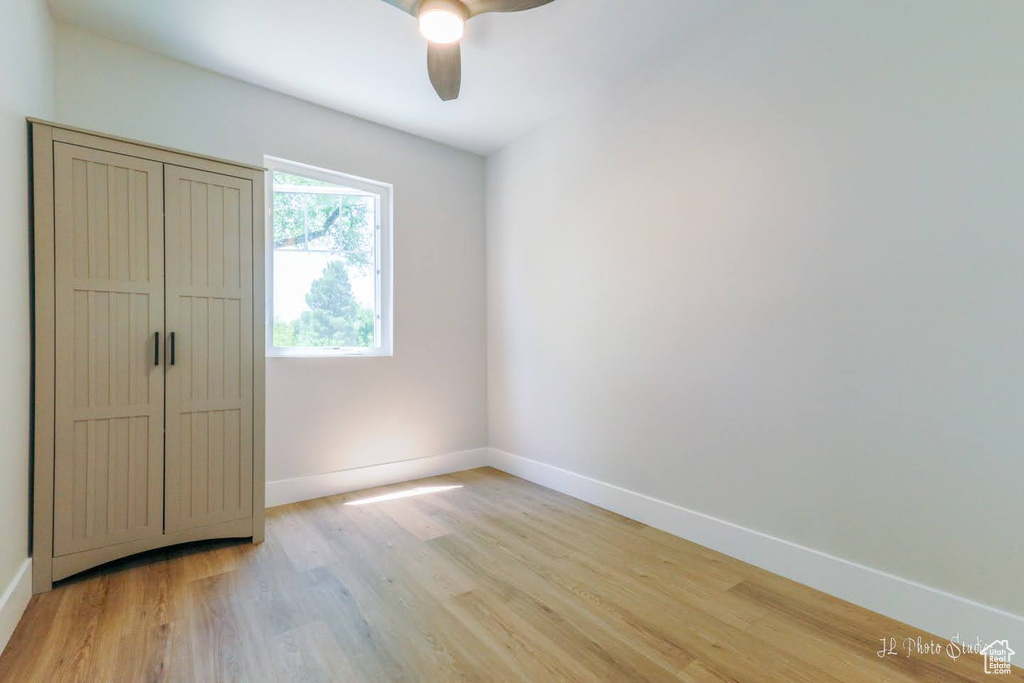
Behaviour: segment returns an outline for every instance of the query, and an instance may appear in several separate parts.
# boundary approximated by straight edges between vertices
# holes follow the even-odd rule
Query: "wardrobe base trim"
[[[253,537],[253,521],[251,517],[241,519],[170,533],[152,537],[56,557],[52,561],[52,580],[57,581],[94,567],[138,553],[188,542],[205,540]]]

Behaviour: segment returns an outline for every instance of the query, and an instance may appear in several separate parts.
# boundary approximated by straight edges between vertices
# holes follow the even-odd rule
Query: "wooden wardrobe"
[[[264,170],[30,119],[34,202],[34,409],[33,590],[49,591],[52,582],[117,558],[186,541],[234,537],[263,538],[264,471]]]

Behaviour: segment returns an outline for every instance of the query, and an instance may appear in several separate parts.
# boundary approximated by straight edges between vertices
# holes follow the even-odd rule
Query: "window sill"
[[[274,358],[370,358],[393,357],[393,351],[385,349],[374,349],[370,350],[356,349],[282,349],[266,349],[266,355],[267,359]]]

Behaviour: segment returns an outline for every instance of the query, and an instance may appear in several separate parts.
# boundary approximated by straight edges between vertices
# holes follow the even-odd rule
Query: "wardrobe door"
[[[252,298],[252,181],[169,165],[165,168],[166,222],[166,327],[169,337],[167,350],[166,469],[166,529],[171,532],[248,517],[252,514],[253,391],[252,376],[253,343]]]
[[[162,534],[164,369],[157,354],[157,334],[163,334],[164,272],[162,209],[162,166],[156,162],[60,143],[54,143],[55,290],[55,366],[54,555],[59,556]]]

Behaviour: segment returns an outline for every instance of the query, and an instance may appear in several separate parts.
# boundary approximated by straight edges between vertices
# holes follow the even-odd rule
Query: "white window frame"
[[[265,266],[267,291],[266,304],[266,352],[268,357],[378,357],[394,355],[393,322],[393,185],[274,157],[264,156],[264,165],[269,171],[266,175],[266,262]],[[326,348],[296,347],[275,347],[273,341],[273,321],[274,282],[273,263],[274,250],[273,229],[273,171],[298,175],[334,184],[339,184],[377,197],[376,208],[375,270],[377,278],[375,340],[379,340],[379,346],[370,348],[348,347]]]

